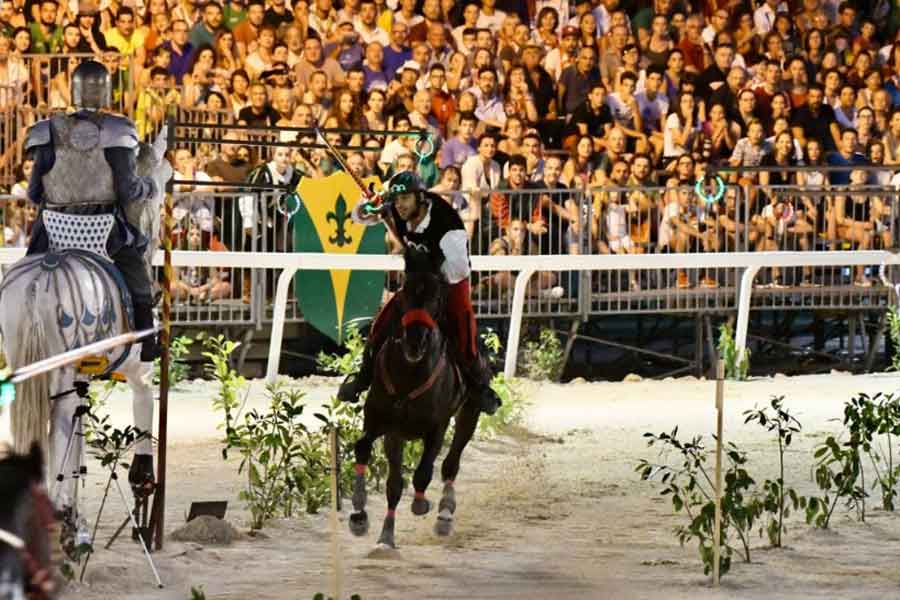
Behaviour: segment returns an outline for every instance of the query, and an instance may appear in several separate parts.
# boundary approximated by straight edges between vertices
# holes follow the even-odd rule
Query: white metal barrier
[[[529,279],[538,271],[569,270],[689,269],[694,268],[744,268],[739,295],[735,343],[741,358],[745,352],[753,280],[760,269],[768,267],[841,266],[900,264],[900,254],[882,250],[864,251],[764,252],[707,253],[693,254],[501,256],[472,256],[473,270],[500,270],[517,271],[506,351],[504,374],[509,377],[515,375],[525,299]],[[289,285],[297,270],[318,270],[341,269],[385,271],[403,271],[403,257],[395,255],[363,255],[308,253],[267,253],[188,251],[176,251],[172,253],[174,267],[252,268],[281,270],[277,286],[266,376],[271,382],[278,375]],[[24,249],[0,248],[0,266],[14,262],[24,255]],[[158,252],[154,259],[154,264],[162,264],[162,253]]]

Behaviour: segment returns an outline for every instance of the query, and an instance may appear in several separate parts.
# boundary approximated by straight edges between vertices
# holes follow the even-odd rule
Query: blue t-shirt
[[[367,92],[381,84],[383,84],[382,89],[386,90],[388,83],[388,77],[384,70],[380,71],[375,71],[364,65],[363,68],[365,79],[364,87]]]
[[[412,54],[410,48],[405,47],[400,51],[396,51],[389,45],[383,48],[384,57],[383,62],[383,69],[388,78],[393,78],[396,72],[406,61],[411,60]]]
[[[831,152],[827,154],[826,161],[829,166],[843,166],[868,165],[869,161],[865,156],[859,153],[853,153],[849,159],[845,158],[840,152]],[[832,185],[848,185],[850,182],[850,169],[843,171],[831,171],[829,174],[829,180]]]

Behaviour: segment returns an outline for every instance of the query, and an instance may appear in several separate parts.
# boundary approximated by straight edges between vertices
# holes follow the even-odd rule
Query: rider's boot
[[[493,415],[502,404],[501,399],[491,387],[491,373],[480,356],[468,361],[460,361],[460,365],[463,376],[469,389],[470,396],[477,399],[482,412],[489,415]]]
[[[155,326],[153,314],[152,304],[135,303],[133,308],[135,325],[136,330],[139,331],[153,328]],[[161,356],[161,347],[155,334],[142,340],[141,345],[141,353],[140,358],[141,362],[152,362]]]
[[[368,390],[373,381],[374,375],[374,367],[375,357],[377,353],[372,344],[367,343],[363,352],[362,363],[358,372],[347,376],[340,386],[337,396],[338,400],[342,402],[356,403],[359,399],[360,394]]]

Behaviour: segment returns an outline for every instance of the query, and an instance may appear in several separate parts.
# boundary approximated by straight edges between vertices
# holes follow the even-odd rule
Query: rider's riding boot
[[[340,386],[337,396],[338,400],[342,402],[356,403],[359,399],[360,394],[369,389],[372,383],[374,376],[374,365],[376,353],[371,344],[367,344],[363,352],[362,363],[358,372],[347,376]]]
[[[471,395],[479,400],[481,411],[489,415],[493,415],[502,404],[501,399],[491,387],[491,373],[480,358],[476,358],[467,362],[461,362],[460,366],[467,385],[469,386]]]
[[[134,304],[134,318],[136,331],[139,331],[153,328],[155,325],[153,315],[152,305]],[[141,356],[140,357],[141,362],[152,362],[161,356],[161,348],[155,334],[142,340]]]

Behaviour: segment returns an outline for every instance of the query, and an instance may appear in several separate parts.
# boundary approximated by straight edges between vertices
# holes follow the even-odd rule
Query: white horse
[[[9,269],[0,288],[0,328],[5,356],[13,369],[129,330],[128,308],[123,303],[118,284],[106,268],[112,266],[110,258],[84,251],[92,236],[99,254],[105,254],[105,241],[112,224],[106,221],[87,232],[81,231],[68,238],[72,245],[66,245],[66,229],[74,226],[63,219],[55,241],[45,212],[45,223],[55,252],[25,257]],[[70,506],[75,497],[75,486],[84,457],[83,439],[77,430],[74,417],[83,400],[72,392],[75,381],[88,379],[71,366],[26,381],[17,388],[17,400],[10,406],[14,449],[24,453],[35,440],[45,449],[49,446],[48,476],[52,480],[60,474],[64,478],[60,485],[54,482],[53,500],[60,508]],[[166,141],[162,133],[152,145],[140,144],[136,173],[153,177],[158,193],[154,198],[131,204],[126,218],[151,240],[145,252],[148,259],[159,246],[160,211],[166,183],[173,173],[164,156]],[[109,365],[126,378],[133,392],[134,427],[152,433],[154,407],[150,378],[152,364],[140,362],[140,345],[113,349],[106,357]],[[136,466],[152,478],[153,466],[151,441],[148,436],[136,445],[132,472]]]

